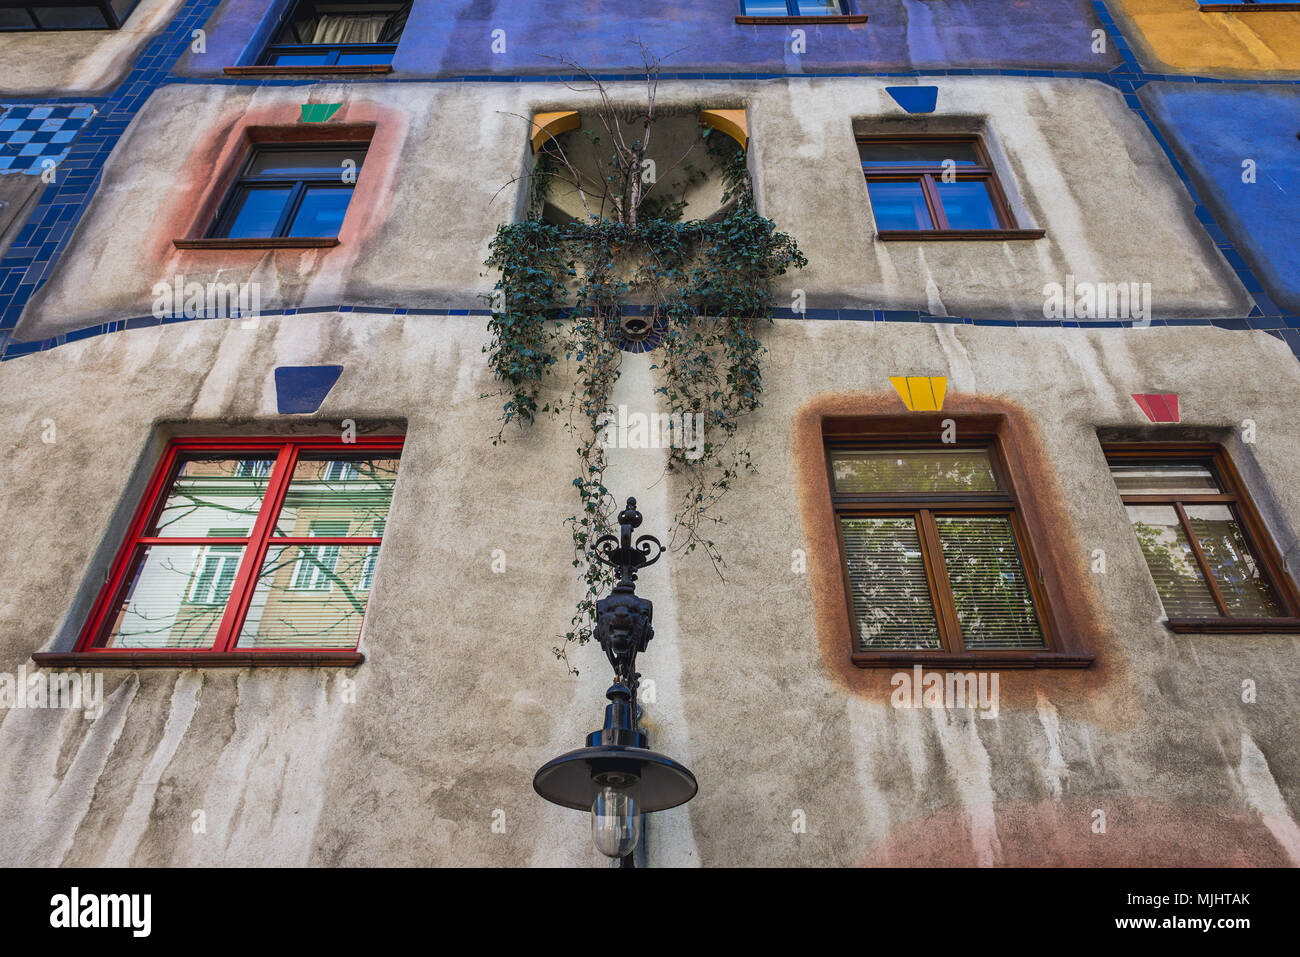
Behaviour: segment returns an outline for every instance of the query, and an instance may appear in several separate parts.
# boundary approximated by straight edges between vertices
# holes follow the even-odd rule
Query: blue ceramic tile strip
[[[251,86],[308,86],[321,82],[315,78],[181,77],[170,71],[189,46],[192,31],[204,26],[222,0],[188,0],[167,28],[149,41],[120,85],[107,97],[58,97],[10,104],[0,123],[0,143],[9,144],[5,134],[22,126],[4,127],[5,117],[27,122],[45,108],[68,106],[67,118],[85,123],[67,140],[40,150],[39,159],[59,156],[58,173],[0,263],[0,362],[101,334],[188,320],[184,317],[161,319],[149,316],[118,320],[33,342],[15,342],[11,336],[25,305],[54,268],[99,184],[103,167],[128,124],[155,89],[171,84]],[[1146,73],[1102,0],[1093,0],[1093,8],[1123,62],[1108,72],[1053,70],[959,68],[892,72],[759,73],[662,73],[661,80],[748,80],[820,77],[907,78],[982,76],[1089,79],[1104,83],[1122,92],[1127,106],[1146,124],[1194,201],[1196,216],[1256,303],[1249,316],[1212,319],[1152,319],[1151,326],[1204,326],[1265,331],[1285,341],[1300,359],[1300,316],[1283,313],[1264,292],[1253,271],[1215,219],[1164,136],[1136,94],[1148,82],[1224,83],[1217,77]],[[920,310],[847,309],[813,310],[800,316],[783,309],[773,312],[779,318],[809,318],[857,321],[916,322],[1031,328],[1128,328],[1135,322],[981,319],[935,316]],[[350,83],[576,82],[590,78],[571,74],[475,75],[435,77],[354,77]],[[347,310],[384,315],[490,315],[489,310],[400,308],[341,304],[324,307],[298,307],[261,313],[268,316]],[[1231,83],[1261,86],[1300,85],[1300,79],[1232,79]],[[638,78],[623,74],[600,74],[599,79],[613,82]],[[50,133],[68,131],[75,124],[65,124]]]

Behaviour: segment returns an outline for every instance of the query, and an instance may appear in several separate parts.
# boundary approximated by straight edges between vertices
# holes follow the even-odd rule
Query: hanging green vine
[[[589,558],[596,538],[610,531],[616,504],[603,481],[606,462],[601,433],[622,354],[612,334],[627,303],[640,302],[663,333],[659,388],[671,413],[703,424],[703,442],[690,448],[671,446],[666,469],[687,479],[673,515],[668,547],[691,551],[702,547],[721,575],[722,557],[706,528],[720,520],[714,507],[739,475],[754,468],[749,452],[734,440],[742,418],[759,407],[762,390],[761,357],[766,351],[755,331],[760,320],[771,321],[773,279],[807,263],[794,240],[756,212],[744,151],[703,126],[701,135],[723,188],[723,214],[712,221],[680,221],[685,199],[642,199],[632,224],[596,219],[555,224],[541,219],[551,180],[569,161],[541,152],[530,183],[528,220],[499,227],[485,264],[499,271],[490,323],[489,365],[503,387],[497,396],[504,398],[496,444],[510,423],[527,426],[544,413],[560,417],[568,433],[578,439],[579,474],[572,480],[580,501],[578,511],[566,520],[572,530],[573,565],[580,570],[587,589],[555,654],[576,674],[567,657],[569,642],[585,643],[590,637],[596,602],[612,583],[610,570]],[[561,357],[574,365],[574,383],[566,399],[539,405],[544,384]]]

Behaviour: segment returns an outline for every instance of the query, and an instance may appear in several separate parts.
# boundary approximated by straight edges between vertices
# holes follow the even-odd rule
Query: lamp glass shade
[[[640,789],[634,784],[630,786],[603,785],[597,793],[592,805],[592,830],[593,840],[598,850],[607,857],[620,858],[633,851],[640,837],[640,809],[636,791]]]

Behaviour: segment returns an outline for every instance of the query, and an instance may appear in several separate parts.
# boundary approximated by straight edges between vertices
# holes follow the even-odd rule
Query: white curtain
[[[318,18],[314,32],[308,42],[316,44],[371,43],[378,42],[384,26],[392,14],[375,14],[371,15],[323,15]]]

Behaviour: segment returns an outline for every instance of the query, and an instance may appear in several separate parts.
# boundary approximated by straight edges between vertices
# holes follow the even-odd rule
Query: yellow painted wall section
[[[1202,12],[1196,0],[1111,0],[1109,7],[1143,65],[1149,69],[1172,73],[1208,73],[1246,77],[1300,72],[1300,12],[1274,11]]]

